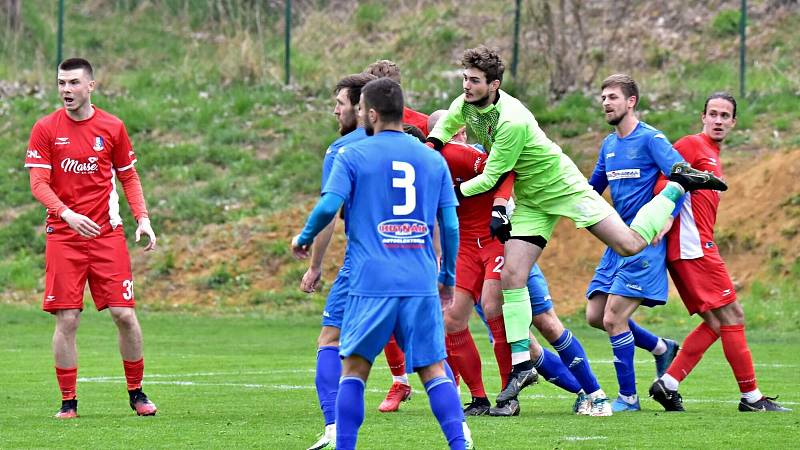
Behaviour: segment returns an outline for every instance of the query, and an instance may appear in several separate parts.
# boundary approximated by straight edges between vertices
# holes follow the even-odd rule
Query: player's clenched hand
[[[309,255],[309,245],[305,244],[300,244],[299,239],[300,235],[296,235],[291,242],[291,247],[293,255],[298,259],[306,259]]]
[[[444,311],[452,306],[454,302],[454,298],[455,286],[446,286],[439,282],[438,286],[441,306],[442,311]]]
[[[674,217],[670,216],[667,221],[663,229],[655,236],[651,242],[651,245],[655,247],[658,245],[671,228],[674,221]]]
[[[69,227],[83,237],[90,238],[94,238],[100,236],[100,226],[86,216],[79,214],[67,208],[61,215],[62,219],[69,225]]]
[[[505,243],[511,236],[510,232],[512,228],[507,213],[506,207],[501,205],[497,205],[492,208],[490,227],[490,235],[498,239],[501,243]]]
[[[319,286],[321,278],[321,271],[319,268],[309,267],[303,276],[300,283],[300,289],[304,292],[308,293],[312,293],[316,291]]]
[[[149,241],[144,249],[145,252],[154,250],[156,247],[156,236],[151,226],[150,220],[146,216],[139,219],[137,228],[135,232],[135,242],[139,243],[142,233],[148,236]]]

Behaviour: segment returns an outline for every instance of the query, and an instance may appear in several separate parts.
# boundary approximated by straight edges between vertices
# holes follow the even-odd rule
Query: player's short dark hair
[[[343,77],[337,84],[334,91],[336,95],[343,89],[348,89],[348,99],[351,105],[357,105],[360,99],[362,88],[370,81],[377,79],[375,76],[365,73],[359,73],[357,74],[353,74]]]
[[[90,79],[93,79],[93,69],[91,65],[88,60],[81,58],[70,58],[61,62],[58,67],[59,70],[67,71],[72,70],[78,69],[82,69],[86,72]]]
[[[371,74],[379,78],[389,78],[400,84],[401,80],[400,70],[396,63],[390,60],[384,60],[386,59],[376,61],[367,66],[363,72]]]
[[[379,113],[383,122],[398,122],[402,120],[404,105],[402,89],[398,83],[388,78],[379,78],[369,82],[362,88],[362,94],[366,109],[373,109]]]
[[[481,45],[475,48],[465,50],[462,57],[461,63],[465,69],[474,68],[481,70],[485,74],[487,83],[490,83],[495,80],[502,82],[503,75],[505,67],[499,55],[495,50],[491,49],[484,45]]]
[[[737,106],[736,100],[730,93],[723,91],[719,91],[713,93],[707,97],[704,106],[703,111],[704,115],[707,111],[708,103],[713,99],[722,99],[727,101],[731,103],[733,107],[733,118],[736,118]]]
[[[413,125],[409,124],[403,124],[403,128],[405,133],[417,138],[420,142],[425,143],[426,137],[422,131],[417,127]]]
[[[639,90],[638,85],[634,79],[628,75],[623,73],[617,73],[606,78],[601,85],[601,91],[609,87],[620,87],[621,90],[625,98],[636,97],[636,101],[634,108],[638,105],[640,97],[639,96]]]

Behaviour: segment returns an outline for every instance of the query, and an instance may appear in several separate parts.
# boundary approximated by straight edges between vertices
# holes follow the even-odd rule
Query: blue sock
[[[614,358],[614,364],[619,386],[619,393],[622,395],[636,395],[636,382],[633,361],[635,347],[633,333],[629,331],[618,335],[610,337]]]
[[[453,387],[457,385],[454,374],[451,368],[447,362],[448,361],[444,360],[443,363],[444,370],[447,378],[453,383]]]
[[[650,352],[656,347],[660,338],[652,333],[648,330],[640,326],[630,318],[628,322],[629,327],[634,337],[635,342],[635,346],[646,350]]]
[[[317,355],[317,361],[315,383],[319,401],[323,414],[326,426],[335,422],[335,411],[336,401],[341,373],[341,360],[339,356],[339,348],[335,346],[324,346],[319,348]]]
[[[489,343],[494,344],[494,339],[489,325],[479,301],[475,304],[474,308],[478,316],[479,316],[487,330],[488,334]]]
[[[442,377],[437,377],[430,380],[424,385],[429,398],[430,407],[440,426],[446,438],[451,449],[465,449],[466,443],[462,426],[464,419],[462,407],[454,384],[448,378]],[[339,448],[338,435],[337,436],[337,449]]]
[[[543,348],[543,352],[535,362],[534,360],[534,366],[540,374],[549,382],[567,391],[578,394],[582,387],[578,381],[559,358],[558,356],[548,350]]]
[[[563,363],[578,381],[586,394],[590,394],[600,389],[599,383],[590,366],[588,358],[582,346],[577,338],[573,335],[569,329],[565,329],[561,336],[554,342],[551,343],[559,355]]]
[[[340,380],[336,404],[336,445],[337,449],[354,450],[356,446],[358,431],[364,420],[365,415],[364,406],[364,400],[365,382],[359,378],[355,377],[344,377]]]

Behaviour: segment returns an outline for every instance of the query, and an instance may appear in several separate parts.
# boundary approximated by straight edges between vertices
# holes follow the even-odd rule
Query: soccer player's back
[[[437,291],[436,264],[431,238],[434,222],[438,216],[443,238],[443,298],[451,296],[454,288],[455,257],[458,245],[458,223],[455,213],[456,200],[445,161],[416,140],[402,132],[402,91],[397,83],[387,78],[369,82],[362,91],[360,109],[367,133],[376,135],[343,149],[335,163],[329,180],[303,231],[291,241],[293,253],[299,257],[307,257],[309,245],[346,200],[349,214],[349,250],[352,264],[350,288],[342,330],[340,355],[344,358],[336,405],[336,448],[355,449],[359,427],[364,419],[364,398],[365,384],[375,358],[393,333],[406,354],[408,365],[418,372],[430,399],[431,407],[452,449],[466,448],[462,413],[455,385],[446,377],[442,362],[445,357],[443,323]]]

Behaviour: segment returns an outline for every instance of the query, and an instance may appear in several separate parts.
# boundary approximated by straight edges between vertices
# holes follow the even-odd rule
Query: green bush
[[[739,30],[740,17],[741,17],[740,11],[735,9],[726,9],[719,12],[712,21],[711,28],[714,34],[721,37],[730,36],[737,34]]]

